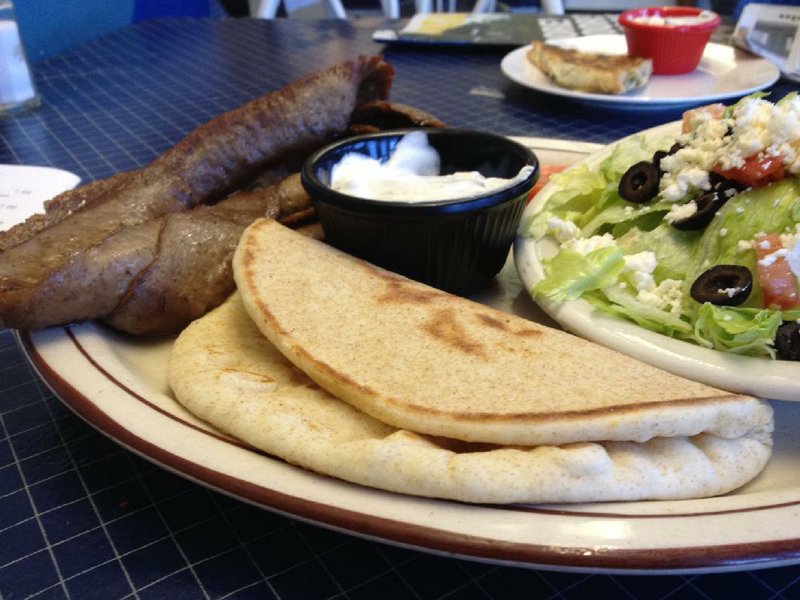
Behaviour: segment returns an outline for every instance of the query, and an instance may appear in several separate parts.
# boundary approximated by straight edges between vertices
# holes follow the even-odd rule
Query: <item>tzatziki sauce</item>
[[[436,149],[429,145],[425,132],[408,132],[402,137],[389,159],[383,163],[368,156],[357,153],[348,153],[331,170],[331,186],[334,190],[360,198],[386,201],[419,202],[461,199],[485,194],[509,185],[514,181],[524,179],[534,167],[526,166],[513,178],[485,177],[477,171],[461,172],[440,176],[440,157]]]
[[[646,15],[631,17],[630,21],[640,24],[655,26],[661,26],[672,27],[701,24],[711,20],[715,17],[715,14],[709,11],[703,11],[696,15]]]

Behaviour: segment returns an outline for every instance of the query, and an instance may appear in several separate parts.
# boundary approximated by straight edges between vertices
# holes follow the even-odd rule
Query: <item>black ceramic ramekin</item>
[[[455,200],[406,202],[363,199],[338,192],[330,188],[330,171],[346,154],[356,152],[381,160],[387,160],[403,135],[415,129],[390,131],[349,138],[332,144],[316,152],[306,160],[301,172],[302,184],[313,200],[327,242],[335,247],[387,269],[450,292],[463,293],[474,291],[487,284],[504,265],[529,193],[539,177],[538,160],[531,150],[505,137],[477,131],[453,129],[425,129],[429,144],[437,150],[441,159],[441,175],[461,171],[478,171],[486,177],[514,178],[525,165],[533,167],[529,175],[490,193]]]

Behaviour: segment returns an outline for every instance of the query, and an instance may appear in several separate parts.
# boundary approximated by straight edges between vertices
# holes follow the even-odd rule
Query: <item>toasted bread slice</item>
[[[652,74],[652,60],[622,55],[611,55],[587,52],[545,44],[540,41],[533,41],[527,56],[529,60],[554,82],[563,87],[586,92],[613,94],[620,94],[645,85]]]

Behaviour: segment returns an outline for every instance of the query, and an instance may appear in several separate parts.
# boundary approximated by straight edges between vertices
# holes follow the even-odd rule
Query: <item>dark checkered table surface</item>
[[[28,365],[11,331],[0,329],[0,600],[67,598],[242,598],[413,598],[417,599],[504,598],[570,599],[589,598],[800,598],[800,567],[710,575],[631,576],[560,573],[499,566],[437,556],[365,540],[304,523],[234,500],[174,475],[119,447],[76,417],[56,399]],[[47,165],[74,171],[86,181],[143,165],[202,122],[253,97],[286,84],[306,72],[363,53],[383,52],[396,71],[392,99],[428,110],[452,125],[484,129],[506,134],[605,142],[677,118],[679,111],[638,113],[589,108],[520,88],[506,80],[498,67],[504,51],[377,46],[369,37],[376,23],[365,20],[347,22],[164,19],[135,24],[36,65],[35,76],[44,104],[31,116],[0,120],[0,163]],[[794,86],[783,81],[775,87],[780,96]]]

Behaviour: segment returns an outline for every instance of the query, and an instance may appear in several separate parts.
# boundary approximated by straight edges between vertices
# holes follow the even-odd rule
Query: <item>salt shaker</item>
[[[23,48],[14,11],[13,3],[9,0],[0,0],[0,116],[16,114],[37,107],[41,102],[33,81],[30,67]]]

